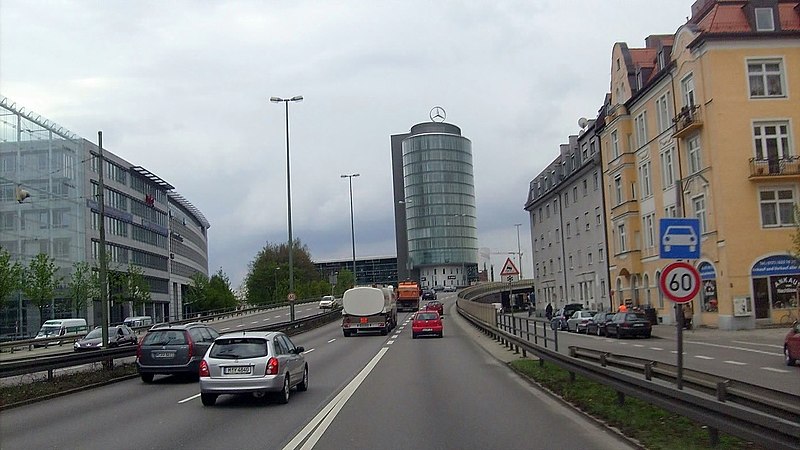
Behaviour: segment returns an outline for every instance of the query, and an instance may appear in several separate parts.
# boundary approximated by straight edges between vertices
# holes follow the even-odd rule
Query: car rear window
[[[647,317],[642,313],[627,313],[626,318],[626,320],[647,320]]]
[[[224,359],[235,359],[265,357],[268,353],[266,340],[259,338],[227,338],[225,339],[217,339],[211,348],[209,354],[210,357]]]
[[[438,316],[437,314],[429,313],[418,313],[416,317],[417,320],[435,320]]]
[[[148,333],[143,340],[142,345],[183,345],[187,344],[185,335],[182,330],[156,330]]]

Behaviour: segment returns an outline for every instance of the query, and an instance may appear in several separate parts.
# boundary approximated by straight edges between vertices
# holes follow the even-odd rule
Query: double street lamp
[[[343,174],[339,176],[342,178],[349,178],[350,207],[351,225],[352,256],[354,284],[357,284],[356,271],[356,254],[355,250],[354,229],[353,201],[352,178],[360,176],[360,174],[357,173],[353,174]]]
[[[303,100],[303,96],[296,96],[286,99],[272,96],[269,100],[274,103],[285,103],[286,143],[287,165],[287,204],[288,226],[288,244],[289,266],[289,296],[294,296],[293,261],[293,247],[292,224],[291,201],[290,163],[289,130],[289,119],[288,106],[289,102],[298,102]],[[290,300],[290,320],[295,321],[295,311],[294,302]]]

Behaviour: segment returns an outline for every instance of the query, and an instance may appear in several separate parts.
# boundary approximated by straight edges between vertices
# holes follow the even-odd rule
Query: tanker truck
[[[344,336],[349,337],[359,332],[378,331],[383,335],[387,335],[397,324],[397,309],[394,289],[390,287],[356,287],[345,291],[342,300],[342,327]]]

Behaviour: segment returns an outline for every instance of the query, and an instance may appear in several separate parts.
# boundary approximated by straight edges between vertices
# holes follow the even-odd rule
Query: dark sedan
[[[606,334],[606,326],[609,321],[613,318],[616,313],[612,312],[600,312],[595,315],[589,322],[587,325],[587,334],[596,334],[597,336],[601,336]]]
[[[625,336],[642,336],[646,338],[650,338],[652,329],[652,325],[644,313],[638,312],[620,312],[615,314],[611,320],[607,322],[606,329],[606,336],[614,335],[618,338]]]
[[[126,325],[117,325],[109,328],[108,337],[109,348],[127,345],[138,345],[138,339],[134,332]],[[102,327],[97,327],[91,331],[84,337],[74,343],[74,351],[98,350],[102,348]]]
[[[422,296],[422,300],[424,301],[431,300],[435,300],[437,299],[437,295],[435,291],[431,289],[423,291]]]

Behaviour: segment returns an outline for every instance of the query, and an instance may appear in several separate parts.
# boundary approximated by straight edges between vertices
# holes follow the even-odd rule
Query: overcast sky
[[[353,182],[357,257],[395,255],[389,135],[407,132],[413,124],[429,121],[429,109],[438,104],[447,110],[447,121],[459,126],[472,143],[480,246],[501,253],[518,250],[515,223],[522,223],[523,272],[531,277],[529,218],[523,209],[529,182],[558,154],[558,145],[579,131],[577,119],[594,117],[608,90],[612,44],[622,41],[639,48],[648,34],[673,34],[690,14],[691,0],[429,1],[115,1],[0,0],[0,94],[95,143],[101,129],[106,149],[168,181],[209,219],[209,271],[224,270],[238,288],[258,250],[266,244],[287,241],[285,133],[284,106],[268,102],[270,96],[306,98],[290,106],[293,231],[317,261],[351,258],[349,194],[345,173],[361,173]],[[497,273],[506,255],[495,255],[493,262]]]

